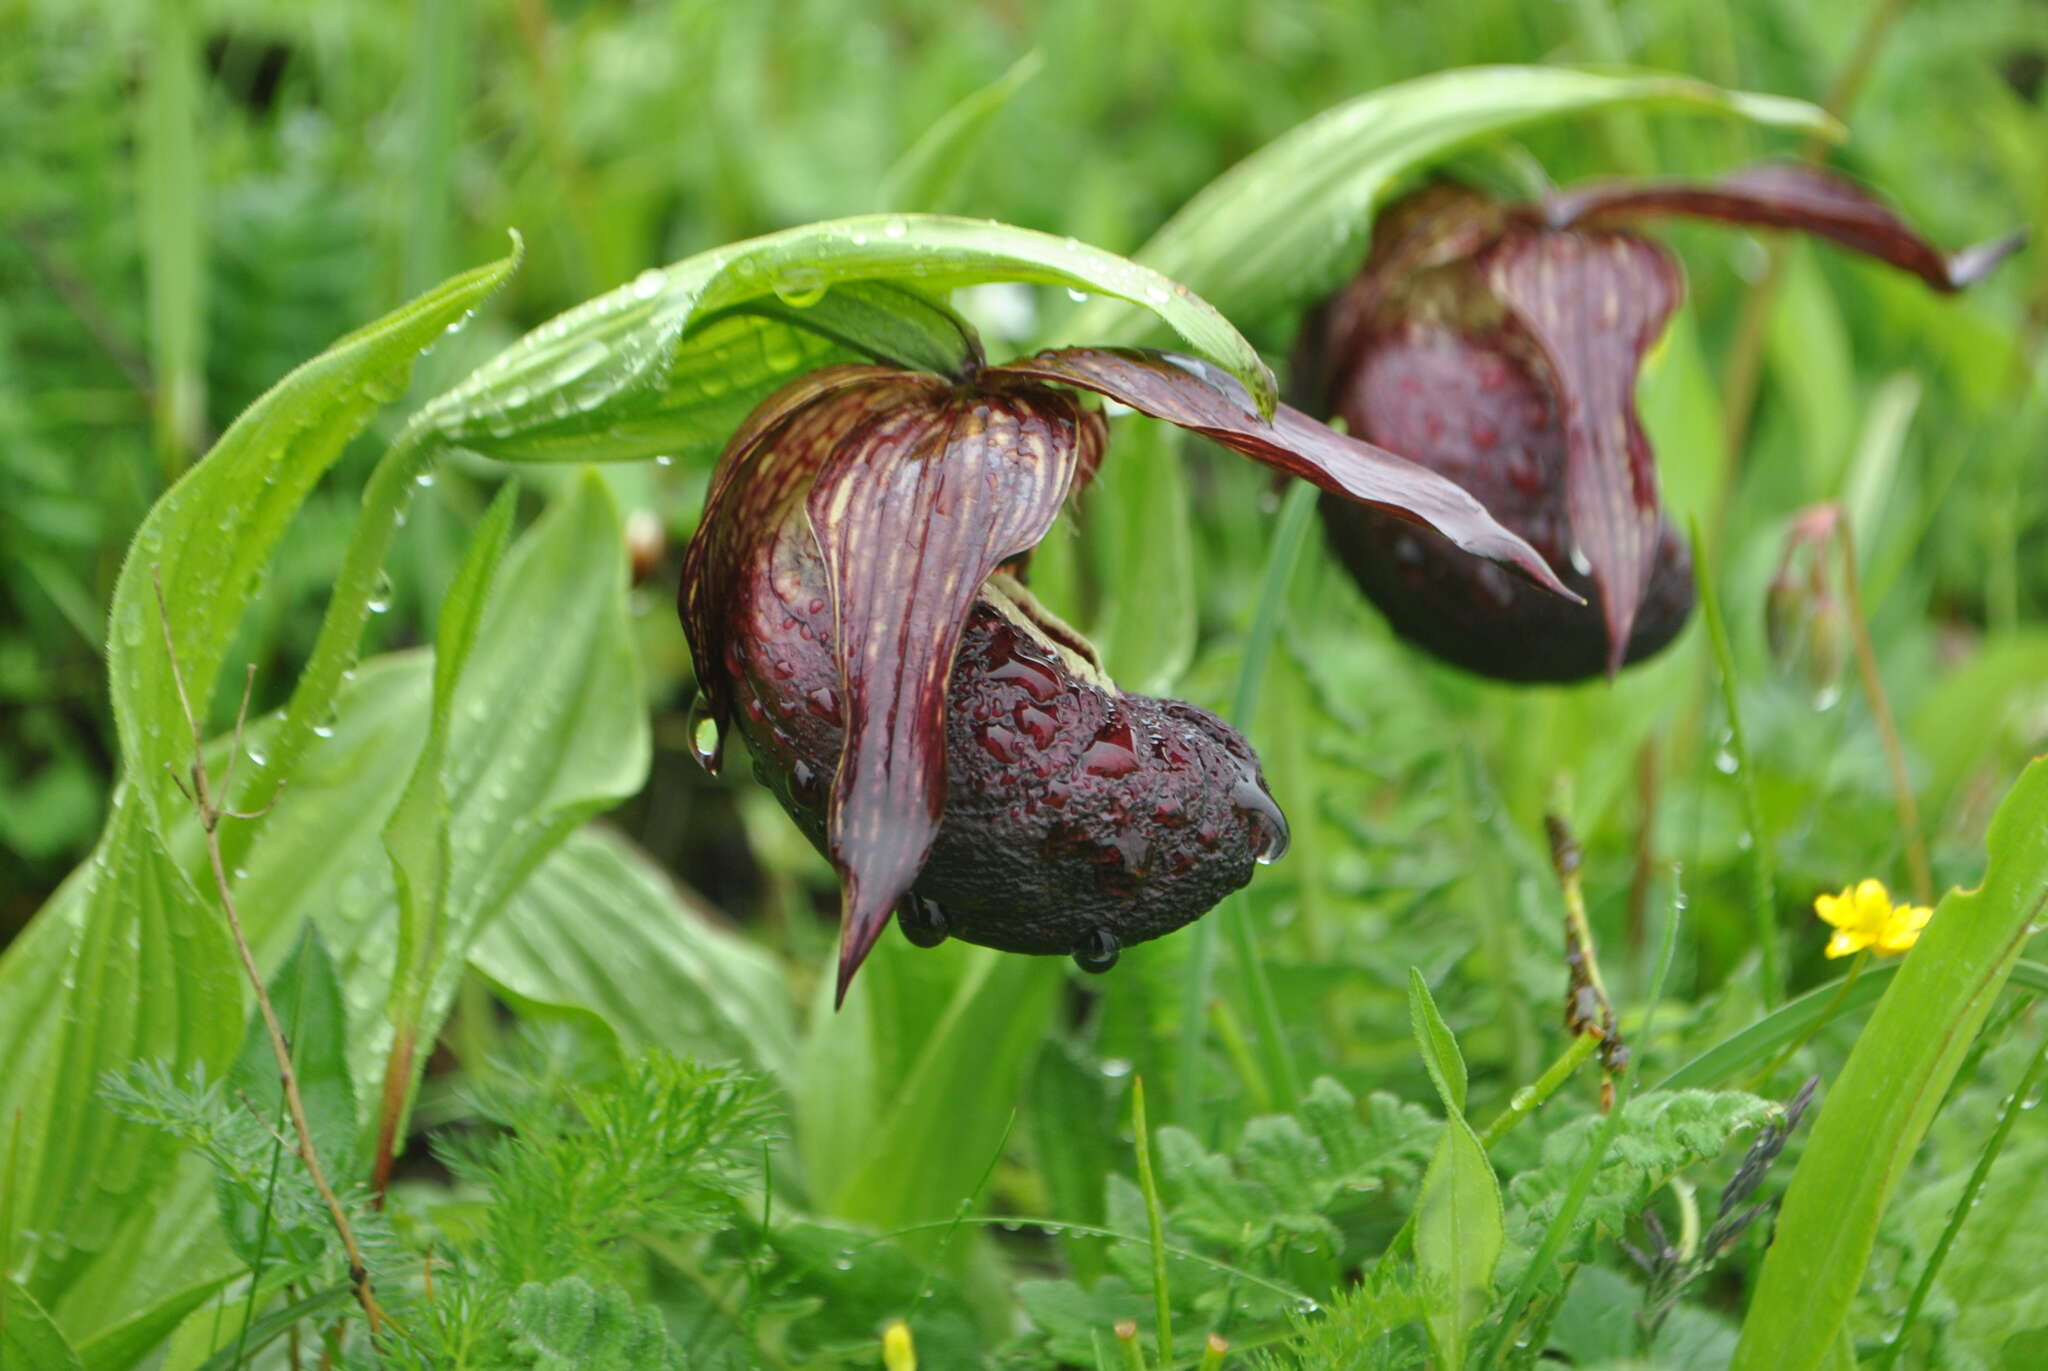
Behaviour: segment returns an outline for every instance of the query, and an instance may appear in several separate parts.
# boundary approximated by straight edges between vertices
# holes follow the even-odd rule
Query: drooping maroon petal
[[[806,509],[830,581],[846,736],[828,804],[827,843],[842,880],[842,938],[837,990],[839,998],[927,858],[945,805],[947,684],[969,609],[996,565],[1040,541],[1056,515],[1075,475],[1083,419],[1076,404],[1054,393],[1013,394],[976,386],[874,414],[831,450],[807,498]]]
[[[1396,454],[1340,434],[1291,406],[1280,405],[1270,423],[1258,417],[1244,388],[1226,372],[1193,359],[1154,350],[1077,348],[1044,352],[994,369],[990,374],[1006,374],[1084,388],[1210,438],[1271,467],[1442,533],[1465,551],[1503,563],[1558,594],[1577,600],[1526,541],[1500,525],[1475,498],[1452,482]]]
[[[726,446],[714,471],[697,533],[686,550],[679,585],[679,614],[696,654],[698,684],[718,722],[730,720],[729,687],[721,661],[726,646],[722,608],[731,601],[742,562],[733,554],[756,527],[771,526],[777,511],[802,493],[837,441],[871,415],[943,384],[938,378],[923,378],[894,368],[849,364],[818,370],[783,388],[758,408]],[[864,392],[828,406],[813,402],[846,390]]]
[[[1865,188],[1838,174],[1804,164],[1768,163],[1745,168],[1711,181],[1616,181],[1591,184],[1552,194],[1543,205],[1546,219],[1554,228],[1627,216],[1675,214],[1764,227],[1804,231],[1912,273],[1937,290],[1955,292],[1982,278],[2025,241],[2023,231],[1946,255]]]
[[[1537,344],[1548,364],[1566,435],[1566,503],[1574,541],[1598,590],[1609,643],[1608,674],[1619,671],[1652,567],[1659,532],[1660,510],[1654,458],[1635,408],[1635,386],[1642,357],[1656,339],[1682,296],[1683,280],[1674,258],[1658,245],[1626,234],[1522,230],[1508,233],[1487,253],[1484,266],[1488,284],[1513,318]]]

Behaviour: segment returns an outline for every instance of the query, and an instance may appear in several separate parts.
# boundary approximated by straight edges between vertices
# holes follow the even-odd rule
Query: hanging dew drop
[[[1724,775],[1733,775],[1739,770],[1740,761],[1730,747],[1724,745],[1717,748],[1713,758],[1715,769]]]
[[[1070,287],[1066,289],[1067,298],[1076,303],[1086,303],[1090,298],[1089,293]]]
[[[436,474],[430,469],[424,469],[415,475],[414,480],[415,485],[422,488],[432,487],[436,480]]]
[[[692,702],[687,721],[687,731],[693,757],[706,772],[713,775],[718,774],[722,764],[723,739],[718,721],[707,698],[700,693]]]
[[[367,608],[371,614],[382,614],[389,610],[393,601],[394,589],[388,573],[380,571],[377,582],[367,601]]]

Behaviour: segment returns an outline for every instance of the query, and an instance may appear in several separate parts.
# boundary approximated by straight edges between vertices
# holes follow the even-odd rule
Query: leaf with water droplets
[[[1210,362],[1238,378],[1255,408],[1270,412],[1277,386],[1256,352],[1218,312],[1174,281],[1116,255],[1077,242],[989,221],[897,213],[826,221],[711,250],[665,268],[657,290],[644,275],[537,328],[432,404],[422,420],[448,439],[489,455],[520,460],[620,460],[716,447],[752,406],[800,372],[863,355],[887,330],[871,328],[855,339],[827,303],[842,286],[884,286],[912,294],[895,302],[914,343],[899,343],[899,362],[930,366],[937,335],[917,320],[951,290],[998,281],[1039,283],[1131,301]],[[569,364],[593,344],[603,350],[604,362],[583,369]],[[759,308],[776,315],[765,323],[743,312]],[[888,302],[871,292],[865,305]]]

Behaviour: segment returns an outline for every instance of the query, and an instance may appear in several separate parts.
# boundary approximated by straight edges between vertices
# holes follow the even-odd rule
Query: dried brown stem
[[[362,1252],[344,1209],[321,1164],[306,1113],[288,1043],[239,919],[217,832],[222,818],[248,818],[215,800],[205,765],[203,730],[190,701],[177,658],[158,566],[151,569],[170,671],[182,712],[194,740],[189,793],[198,815],[223,913],[270,1039],[296,1141],[296,1151],[329,1214],[346,1252],[354,1295],[365,1314],[373,1341],[381,1334],[386,1319],[375,1298]],[[253,678],[253,667],[245,683],[229,755],[240,750]]]
[[[1603,1072],[1602,1112],[1611,1107],[1613,1078],[1627,1068],[1629,1050],[1621,1037],[1610,997],[1602,979],[1580,881],[1581,849],[1559,813],[1544,816],[1554,868],[1560,883],[1565,906],[1565,959],[1569,977],[1564,1016],[1565,1027],[1574,1035],[1596,1038]]]

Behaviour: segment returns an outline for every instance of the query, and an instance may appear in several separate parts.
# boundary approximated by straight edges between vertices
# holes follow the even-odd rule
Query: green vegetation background
[[[1408,76],[1485,62],[1636,64],[1828,102],[1876,13],[1896,11],[1843,114],[1854,136],[1834,158],[1949,245],[2023,224],[2048,237],[2048,9],[2036,0],[1694,4],[1496,0],[1446,5],[1177,0],[1135,4],[772,3],[0,3],[0,627],[0,942],[17,932],[88,849],[102,821],[116,756],[102,667],[106,606],[123,550],[147,506],[263,388],[346,330],[524,234],[527,263],[477,326],[421,364],[415,396],[444,387],[509,337],[653,264],[789,224],[886,207],[888,173],[937,119],[1035,50],[1042,63],[992,115],[974,156],[929,182],[926,208],[998,218],[1127,252],[1218,171],[1331,103]],[[2041,461],[2048,444],[2048,253],[2027,252],[1974,293],[1941,301],[1879,269],[1793,243],[1762,344],[1755,425],[1734,472],[1722,439],[1732,346],[1767,247],[1753,235],[1674,227],[1692,296],[1645,379],[1644,400],[1673,508],[1709,520],[1728,497],[1717,552],[1763,824],[1747,824],[1702,632],[1618,686],[1508,693],[1438,670],[1399,647],[1313,547],[1288,592],[1292,612],[1251,734],[1295,823],[1296,849],[1250,895],[1304,1074],[1431,1100],[1408,1030],[1407,967],[1422,966],[1471,1063],[1475,1098],[1497,1104],[1560,1049],[1558,916],[1536,823],[1562,772],[1587,853],[1588,899],[1623,1003],[1647,992],[1655,931],[1681,883],[1689,913],[1652,1058],[1653,1079],[1762,1010],[1750,900],[1755,844],[1767,844],[1792,990],[1827,976],[1810,897],[1870,874],[1904,885],[1903,842],[1869,709],[1848,674],[1834,688],[1775,672],[1762,647],[1762,594],[1791,512],[1833,498],[1851,510],[1881,668],[1903,727],[1939,885],[1976,880],[1991,807],[2048,735],[2048,588]],[[688,758],[689,660],[668,605],[706,473],[680,464],[604,473],[657,562],[631,599],[656,750],[652,778],[612,821],[780,967],[778,1023],[806,1016],[831,943],[829,874],[746,777],[705,778]],[[1047,1111],[1074,1075],[1110,1149],[1126,1073],[1171,1037],[1177,946],[1134,951],[1110,981],[1060,985],[1067,1034],[1048,1050],[992,1197],[1019,1213],[1052,1213],[1066,1171],[1095,1176],[1123,1160],[1055,1157]],[[1191,443],[1183,453],[1195,523],[1187,655],[1138,684],[1225,702],[1272,532],[1260,477]],[[1535,162],[1555,181],[1616,172],[1705,173],[1797,145],[1736,121],[1626,114],[1546,130],[1464,168],[1510,186]],[[384,418],[311,500],[233,653],[259,663],[258,708],[280,702],[309,645],[364,475],[403,409]],[[414,503],[366,651],[431,641],[436,613],[499,473],[451,461]],[[1048,549],[1050,593],[1106,647],[1143,640],[1137,557],[1094,529]],[[1956,1175],[2026,1052],[1998,1052],[1922,1161],[1929,1195]],[[1215,1146],[1262,1109],[1258,1075],[1218,1059]],[[1752,1088],[1776,1097],[1842,1061],[1853,1020]],[[476,1066],[500,1030],[478,979],[454,1025],[456,1065]],[[1066,301],[996,292],[967,301],[999,348],[1019,307],[1052,316]],[[1911,1263],[1940,1217],[1909,1201],[1879,1259]],[[1015,1260],[1088,1275],[1091,1257],[1039,1246]],[[1277,358],[1290,319],[1236,321]],[[905,963],[871,978],[875,995],[946,965]],[[763,1028],[745,1052],[772,1072],[789,1047]],[[2048,1158],[2036,1129],[1999,1174]],[[452,1094],[428,1095],[427,1122],[461,1116]]]

